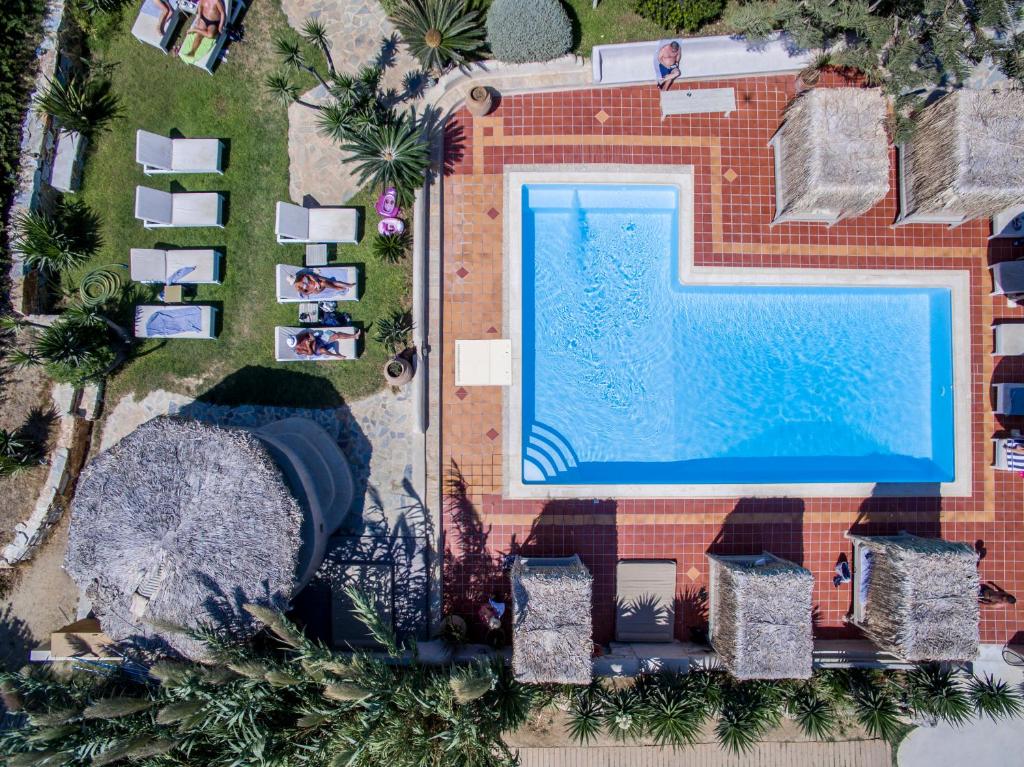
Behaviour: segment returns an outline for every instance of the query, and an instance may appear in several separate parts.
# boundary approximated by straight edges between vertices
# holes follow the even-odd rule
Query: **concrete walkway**
[[[1024,725],[1019,719],[994,723],[986,718],[957,728],[947,724],[917,728],[902,742],[898,754],[899,767],[1024,767]],[[988,673],[1019,688],[1024,681],[1024,668],[1010,666],[1002,661],[1000,645],[982,645],[979,658],[973,665],[975,673],[980,676]]]
[[[764,742],[740,757],[724,751],[715,744],[701,744],[691,748],[678,750],[656,747],[614,747],[520,748],[521,767],[891,767],[891,752],[889,746],[880,740],[829,742]]]
[[[386,71],[382,87],[402,93],[405,75],[418,70],[417,63],[401,45],[386,51],[384,43],[394,37],[395,31],[377,0],[282,0],[281,5],[290,25],[299,31],[308,17],[316,18],[324,23],[330,42],[330,48],[337,70],[341,73],[355,73],[361,66],[393,60]],[[346,163],[348,156],[339,150],[332,140],[321,135],[316,129],[316,111],[293,103],[289,110],[290,197],[299,204],[307,194],[321,204],[342,204],[358,192],[361,186]],[[326,95],[318,86],[302,96],[304,100],[318,104]]]

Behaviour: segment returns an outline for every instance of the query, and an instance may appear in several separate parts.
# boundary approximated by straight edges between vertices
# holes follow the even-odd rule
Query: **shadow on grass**
[[[199,396],[198,401],[210,404],[235,406],[244,404],[293,407],[338,408],[346,403],[330,380],[303,372],[252,365],[237,370]]]

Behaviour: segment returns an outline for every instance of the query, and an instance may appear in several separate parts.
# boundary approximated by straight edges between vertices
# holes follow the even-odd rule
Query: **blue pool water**
[[[889,482],[916,483],[954,480],[951,327],[951,295],[948,289],[683,286],[678,279],[677,191],[673,187],[529,185],[523,188],[523,482],[562,484]]]

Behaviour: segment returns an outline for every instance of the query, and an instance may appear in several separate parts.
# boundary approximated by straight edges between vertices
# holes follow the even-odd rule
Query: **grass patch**
[[[112,377],[107,388],[112,399],[133,391],[138,397],[158,387],[228,404],[250,403],[298,406],[326,406],[364,396],[382,387],[386,350],[373,339],[374,321],[410,304],[410,263],[391,265],[374,258],[369,235],[358,246],[339,246],[333,263],[359,265],[365,285],[360,301],[341,304],[357,324],[369,329],[362,358],[349,362],[275,363],[273,345],[274,325],[297,325],[297,306],[276,304],[274,281],[275,263],[302,264],[303,246],[278,246],[274,233],[274,202],[288,198],[287,113],[264,89],[264,78],[280,66],[273,50],[274,35],[288,27],[277,2],[259,0],[245,16],[246,40],[230,45],[228,57],[213,76],[137,41],[129,34],[136,6],[94,31],[88,40],[93,59],[113,66],[112,79],[125,116],[95,140],[86,163],[81,197],[103,217],[103,246],[99,254],[69,281],[72,285],[88,268],[127,261],[130,247],[216,247],[224,249],[223,285],[199,286],[192,301],[219,307],[219,338],[213,341],[191,340],[147,341],[140,348],[140,355]],[[175,130],[186,136],[223,138],[228,146],[224,175],[144,176],[135,161],[135,132],[138,127],[166,135]],[[165,190],[226,192],[226,228],[146,230],[134,217],[134,190],[138,183]],[[372,233],[376,220],[369,194],[349,202],[370,211],[366,229]],[[143,287],[150,298],[158,291]]]
[[[592,7],[592,0],[563,0],[574,25],[575,53],[590,57],[593,46],[597,45],[639,41],[654,40],[677,36],[670,30],[664,29],[655,23],[641,17],[633,11],[631,0],[602,0],[596,9]]]

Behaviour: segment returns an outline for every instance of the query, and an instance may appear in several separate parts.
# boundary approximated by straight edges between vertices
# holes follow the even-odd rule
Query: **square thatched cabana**
[[[812,603],[813,577],[808,570],[764,551],[761,555],[739,556],[709,555],[709,634],[711,643],[723,664],[738,679],[810,678],[812,671]]]
[[[897,224],[922,223],[941,223],[955,226],[977,217],[993,216],[1010,207],[1024,203],[1024,91],[980,91],[964,89],[951,93],[924,109],[911,140],[899,149],[900,212]]]
[[[889,190],[889,150],[885,123],[887,112],[886,100],[879,89],[841,88],[816,88],[797,97],[786,109],[784,122],[771,140],[774,156],[776,187],[776,213],[772,223],[799,221],[831,224],[864,213],[881,200]]]
[[[909,662],[948,661],[966,661],[977,657],[979,641],[979,582],[976,551],[967,544],[902,534],[894,536],[865,537],[849,535],[854,544],[854,605],[852,622],[863,630],[879,648]]]
[[[592,577],[577,555],[565,558],[516,558],[511,571],[513,636],[513,671],[519,681],[529,683],[589,684],[592,679]]]

